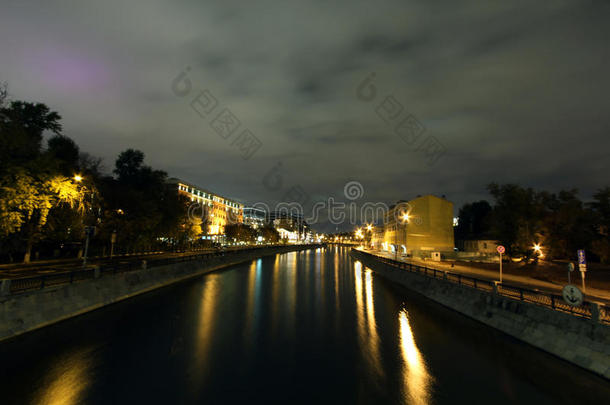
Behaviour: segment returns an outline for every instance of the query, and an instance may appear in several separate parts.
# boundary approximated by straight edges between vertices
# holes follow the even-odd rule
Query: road
[[[398,260],[408,263],[452,272],[490,281],[495,281],[499,280],[499,271],[493,271],[462,265],[455,265],[452,267],[451,263],[425,261],[416,259],[408,259],[398,254]],[[564,285],[558,283],[545,281],[536,279],[530,277],[511,274],[503,274],[503,284],[508,285],[561,295],[562,289]],[[589,301],[599,302],[610,306],[610,291],[591,288],[586,288],[586,299]],[[395,259],[394,253],[363,249],[365,252],[391,259]]]
[[[6,264],[0,265],[0,279],[12,279],[67,272],[84,268],[82,259],[58,259],[53,260],[38,261],[27,264],[20,263]],[[105,264],[121,264],[148,259],[159,259],[179,257],[199,254],[216,252],[217,250],[212,248],[193,251],[181,252],[153,252],[146,254],[139,254],[115,256],[111,259],[108,257],[92,257],[87,260],[87,267]],[[231,250],[229,247],[226,251]]]

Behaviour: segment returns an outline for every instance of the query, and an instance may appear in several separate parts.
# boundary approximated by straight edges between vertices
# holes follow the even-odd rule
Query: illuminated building
[[[192,211],[202,216],[203,221],[202,228],[207,235],[212,236],[212,240],[218,237],[224,235],[224,228],[227,224],[234,223],[243,223],[243,204],[231,199],[222,196],[176,178],[169,178],[168,183],[177,189],[178,193],[186,196],[194,203],[200,203],[200,209]]]
[[[310,227],[304,219],[302,214],[288,211],[289,210],[277,210],[268,213],[267,219],[281,235],[284,234],[288,240],[300,241],[311,240],[314,238]]]
[[[445,199],[431,195],[426,195],[409,201],[400,201],[389,209],[385,216],[383,226],[373,228],[371,245],[376,249],[392,252],[398,250],[398,254],[406,254],[423,257],[428,257],[431,252],[454,252],[453,215],[453,203]]]
[[[244,224],[248,225],[255,229],[260,228],[265,226],[266,222],[267,214],[264,210],[252,207],[244,207],[243,210],[243,220]]]

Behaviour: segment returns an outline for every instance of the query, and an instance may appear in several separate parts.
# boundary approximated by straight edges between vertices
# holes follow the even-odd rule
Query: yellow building
[[[453,252],[454,248],[453,221],[453,203],[445,199],[431,195],[427,195],[408,201],[402,201],[391,207],[385,216],[383,227],[379,227],[373,232],[372,245],[377,249],[392,252],[396,250],[400,253],[427,257],[432,252]]]
[[[207,224],[207,228],[203,231],[209,235],[224,235],[224,227],[230,223],[243,223],[243,211],[244,205],[238,202],[219,195],[178,179],[172,178],[168,182],[177,188],[179,193],[187,196],[191,201],[201,204],[201,209],[191,211],[198,215],[202,215]]]

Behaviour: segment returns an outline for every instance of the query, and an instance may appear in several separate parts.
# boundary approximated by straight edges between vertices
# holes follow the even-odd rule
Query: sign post
[[[116,243],[116,239],[117,235],[116,230],[113,230],[112,234],[111,235],[111,245],[110,256],[111,260],[113,256],[114,244]]]
[[[84,252],[83,263],[83,267],[85,267],[87,262],[87,260],[88,250],[90,237],[93,237],[95,234],[95,226],[86,226],[85,229],[86,239]]]
[[[497,246],[497,248],[499,255],[499,264],[500,280],[499,280],[501,285],[502,281],[502,254],[505,253],[505,247],[501,245]]]
[[[571,284],[571,272],[574,271],[574,265],[571,261],[567,266],[568,270],[568,285]]]
[[[583,292],[586,292],[585,285],[586,262],[585,250],[581,249],[577,251],[579,267],[580,273],[581,273],[582,285]]]

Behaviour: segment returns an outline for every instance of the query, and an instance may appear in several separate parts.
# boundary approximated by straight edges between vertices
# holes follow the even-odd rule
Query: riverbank
[[[597,322],[497,294],[492,291],[487,291],[453,283],[441,277],[437,278],[399,268],[384,262],[382,258],[356,250],[352,250],[352,256],[380,275],[445,306],[529,344],[606,378],[610,380],[610,327]]]
[[[105,306],[163,287],[265,256],[320,247],[320,245],[286,245],[236,251],[225,255],[208,257],[181,262],[175,262],[147,269],[145,262],[140,269],[114,274],[96,273],[94,278],[68,284],[64,284],[16,294],[0,296],[0,342],[20,335]]]

